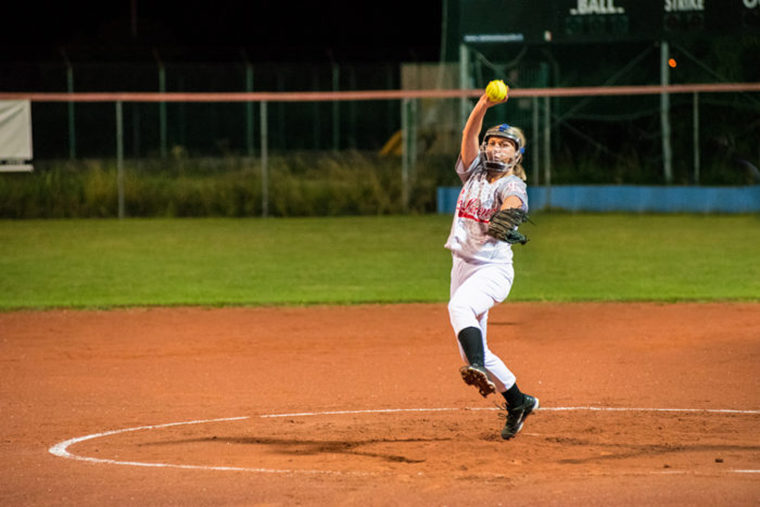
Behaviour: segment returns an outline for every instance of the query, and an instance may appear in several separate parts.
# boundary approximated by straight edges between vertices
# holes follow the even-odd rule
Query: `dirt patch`
[[[506,303],[492,310],[488,342],[517,375],[521,389],[540,398],[542,406],[513,441],[502,441],[495,396],[485,400],[458,378],[459,357],[444,305],[372,305],[345,307],[200,309],[194,308],[0,313],[2,438],[0,498],[11,504],[354,504],[594,504],[693,503],[748,504],[760,501],[760,376],[760,304],[538,304]],[[70,438],[91,437],[62,446],[75,460],[54,456],[47,449]]]

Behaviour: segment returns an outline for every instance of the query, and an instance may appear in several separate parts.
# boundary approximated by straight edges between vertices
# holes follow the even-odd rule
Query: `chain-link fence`
[[[474,95],[376,98],[363,100],[123,101],[118,123],[115,101],[32,101],[35,173],[0,177],[2,216],[109,216],[117,214],[119,199],[127,216],[216,214],[220,215],[385,213],[435,211],[436,187],[458,184],[452,169],[458,150],[463,120],[473,103]],[[581,96],[543,96],[520,94],[521,90],[542,90],[559,85],[658,85],[660,53],[657,45],[628,47],[613,64],[593,63],[600,50],[575,59],[575,68],[557,64],[570,58],[556,53],[544,59],[509,55],[499,62],[492,54],[472,52],[465,62],[393,65],[321,66],[221,64],[47,65],[6,64],[0,73],[0,92],[210,92],[398,90],[449,90],[482,88],[491,78],[505,79],[513,90],[513,99],[487,113],[486,124],[506,122],[523,127],[529,142],[524,161],[530,185],[562,184],[743,185],[760,183],[760,98],[757,91],[669,93],[667,109],[663,109],[663,94],[604,95],[592,91]],[[704,81],[721,82],[734,67],[719,68],[704,56],[677,47],[688,72],[670,70],[673,84],[693,81],[702,65]],[[671,167],[669,176],[664,173],[663,114],[668,114]],[[115,191],[120,162],[125,189]]]

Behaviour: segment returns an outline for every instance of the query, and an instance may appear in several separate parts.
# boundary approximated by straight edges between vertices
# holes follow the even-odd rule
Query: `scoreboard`
[[[539,44],[556,42],[579,43],[592,43],[622,41],[670,40],[696,39],[719,36],[760,35],[760,0],[458,0],[460,41],[469,44],[492,43],[518,43]]]

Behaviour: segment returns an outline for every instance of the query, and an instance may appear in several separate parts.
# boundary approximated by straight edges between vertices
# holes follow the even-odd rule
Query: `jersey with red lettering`
[[[489,183],[488,173],[480,157],[476,157],[469,168],[465,168],[460,156],[456,164],[456,171],[463,183],[462,189],[459,195],[450,234],[445,245],[454,254],[467,260],[479,262],[511,263],[513,255],[511,245],[487,235],[488,225],[491,216],[499,210],[507,197],[515,195],[523,202],[522,209],[528,211],[527,185],[517,176],[509,175]]]

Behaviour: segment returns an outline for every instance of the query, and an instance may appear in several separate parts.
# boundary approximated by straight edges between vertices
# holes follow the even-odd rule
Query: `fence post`
[[[409,118],[408,116],[409,126],[409,180],[410,183],[416,179],[416,163],[418,156],[418,136],[419,114],[419,99],[411,99],[409,105]]]
[[[247,155],[252,158],[254,154],[254,131],[253,108],[253,102],[249,101],[246,104],[246,135]],[[253,68],[250,63],[246,63],[245,71],[246,81],[246,92],[253,92]]]
[[[348,147],[355,150],[357,147],[357,108],[356,101],[350,101],[348,105],[349,113],[349,126],[350,124],[348,139]],[[352,65],[349,69],[349,90],[353,91],[357,89],[357,81],[356,68]]]
[[[670,101],[668,92],[663,89],[661,93],[660,107],[663,161],[663,168],[665,183],[668,184],[672,183],[672,159],[671,136],[671,128],[669,114]],[[668,68],[669,50],[669,44],[664,39],[661,43],[661,86],[666,87],[669,83],[669,72]]]
[[[160,127],[161,157],[166,159],[168,150],[167,149],[167,107],[166,102],[160,102]],[[159,90],[162,94],[166,92],[166,77],[164,65],[162,63],[159,69]]]
[[[459,57],[459,84],[460,89],[464,90],[468,88],[469,62],[469,54],[467,46],[464,44],[460,44]],[[467,97],[462,97],[460,100],[460,128],[463,128],[469,115],[470,109],[469,103]]]
[[[544,100],[544,133],[543,140],[544,162],[544,184],[546,188],[546,208],[551,208],[551,114],[550,97],[545,95]]]
[[[411,132],[410,123],[409,98],[403,98],[401,103],[402,141],[402,160],[401,183],[401,194],[402,208],[404,212],[408,212],[409,196],[409,192],[408,188],[409,182],[409,168],[410,142]]]
[[[313,141],[312,140],[314,150],[320,150],[320,134],[321,130],[320,119],[320,102],[314,101],[312,105],[313,113],[312,127]],[[312,81],[311,88],[314,92],[320,90],[318,68],[312,68],[311,77]]]
[[[261,101],[260,108],[260,117],[261,157],[261,172],[262,194],[262,217],[268,217],[268,201],[269,203],[268,193],[268,139],[267,101]]]
[[[123,167],[124,150],[123,135],[123,120],[122,101],[116,101],[116,140],[117,154],[116,158],[117,162],[117,184],[118,206],[118,218],[122,220],[125,216],[124,168]]]
[[[539,114],[538,97],[534,96],[531,98],[532,106],[532,129],[533,145],[530,149],[532,150],[533,178],[532,184],[538,186],[540,181],[540,172],[539,139]]]
[[[161,158],[167,158],[167,117],[166,102],[161,101],[159,104],[160,150]],[[166,93],[166,81],[165,68],[158,52],[155,48],[154,50],[154,54],[158,67],[158,85],[160,93]]]
[[[73,161],[76,157],[76,141],[75,118],[75,107],[73,101],[68,101],[68,122],[69,144],[69,158]],[[68,93],[74,93],[74,81],[73,68],[64,49],[60,49],[66,65],[66,69],[67,89]]]
[[[74,102],[68,102],[69,128],[69,156],[72,160],[76,158],[76,142],[75,119]],[[69,94],[74,92],[73,75],[73,70],[70,64],[67,67],[67,86]]]
[[[694,183],[698,185],[700,181],[700,148],[699,125],[699,99],[698,92],[693,92],[693,145]]]
[[[340,134],[339,105],[339,101],[334,100],[332,103],[332,142],[334,151],[339,151],[340,139],[339,132]],[[332,89],[334,92],[339,91],[339,75],[340,73],[338,64],[333,63],[332,68]]]

